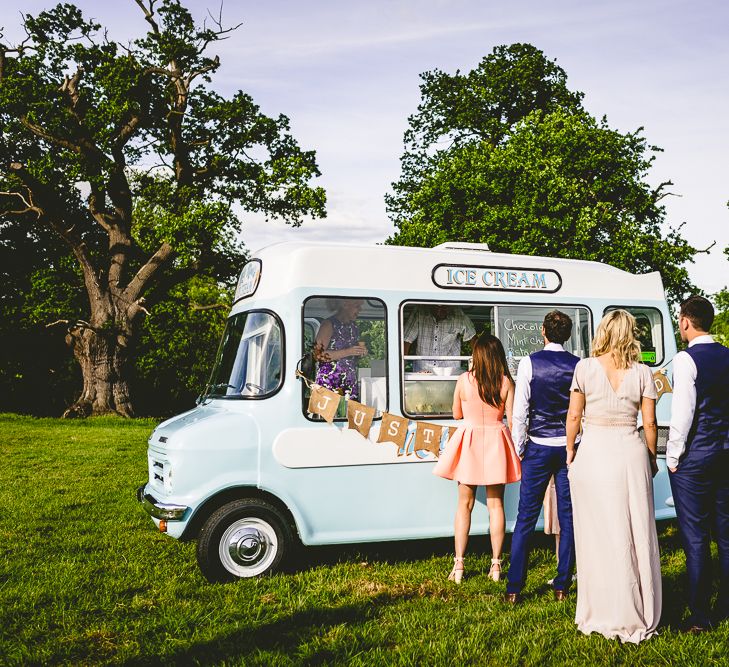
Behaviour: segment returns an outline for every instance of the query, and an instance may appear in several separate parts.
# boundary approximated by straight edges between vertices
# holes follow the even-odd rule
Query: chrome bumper
[[[168,520],[181,520],[189,508],[186,506],[164,503],[158,501],[150,494],[144,492],[147,485],[142,485],[137,490],[137,498],[146,512],[154,518]]]

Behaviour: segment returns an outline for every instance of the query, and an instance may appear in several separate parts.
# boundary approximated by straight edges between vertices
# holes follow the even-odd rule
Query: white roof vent
[[[490,252],[488,244],[484,243],[454,242],[445,242],[434,247],[433,249],[446,250],[478,251],[485,252]]]

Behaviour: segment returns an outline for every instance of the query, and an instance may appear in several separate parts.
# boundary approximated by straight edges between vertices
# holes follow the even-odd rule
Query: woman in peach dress
[[[509,429],[503,422],[504,412],[511,426],[514,384],[509,372],[503,347],[499,339],[489,334],[482,334],[474,344],[472,370],[460,376],[456,384],[453,403],[453,417],[463,421],[450,438],[433,471],[435,475],[458,481],[458,501],[455,520],[455,551],[454,566],[448,578],[460,584],[464,571],[464,555],[468,540],[477,486],[485,486],[486,490],[492,557],[489,575],[495,582],[500,579],[501,553],[505,532],[505,520],[503,504],[504,484],[518,481],[521,477],[520,460],[515,450]]]

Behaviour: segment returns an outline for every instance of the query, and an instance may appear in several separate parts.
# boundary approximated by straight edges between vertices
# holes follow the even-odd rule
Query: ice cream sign
[[[439,264],[435,267],[432,274],[433,282],[439,287],[449,289],[461,289],[490,290],[516,292],[536,292],[553,293],[558,291],[561,287],[562,281],[557,271],[529,268]]]

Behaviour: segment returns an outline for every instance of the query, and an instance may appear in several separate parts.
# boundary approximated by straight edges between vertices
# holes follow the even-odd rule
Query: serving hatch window
[[[387,409],[386,342],[386,308],[381,300],[373,298],[357,298],[333,296],[318,296],[305,300],[303,311],[303,355],[308,364],[308,374],[315,383],[339,393],[342,397],[335,419],[346,419],[346,397],[377,409],[376,417],[380,417],[382,411]],[[307,409],[310,391],[306,384],[302,383],[302,405],[305,415],[312,419],[319,419],[308,414]]]
[[[411,417],[448,418],[452,416],[452,401],[457,377],[469,368],[473,339],[483,333],[489,333],[499,338],[503,344],[512,378],[516,379],[520,359],[544,347],[541,328],[545,315],[552,310],[557,309],[569,315],[573,322],[572,335],[564,345],[565,349],[583,358],[589,354],[592,326],[590,311],[586,307],[564,306],[547,306],[458,303],[410,302],[402,306],[402,389],[404,414]]]
[[[616,309],[626,310],[636,318],[636,335],[641,347],[641,361],[649,366],[658,366],[664,361],[663,333],[663,323],[661,314],[658,309],[651,307],[619,306],[611,306],[605,309],[605,314]]]

